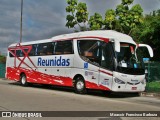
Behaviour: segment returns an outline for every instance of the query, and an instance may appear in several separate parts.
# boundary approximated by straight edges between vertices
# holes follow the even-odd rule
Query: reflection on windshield
[[[128,74],[144,74],[144,67],[143,63],[141,59],[137,59],[135,52],[135,48],[136,46],[132,44],[125,43],[121,43],[120,46],[120,51],[121,52],[117,53],[117,61],[118,63],[117,70],[120,72]]]

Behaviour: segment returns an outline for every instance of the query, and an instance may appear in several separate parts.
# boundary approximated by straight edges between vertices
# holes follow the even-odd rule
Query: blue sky
[[[67,6],[66,1],[67,0],[24,0],[23,17],[23,41],[29,41],[50,38],[56,35],[73,32],[73,30],[65,27],[66,17],[65,7]],[[10,44],[14,43],[19,42],[20,24],[20,10],[21,0],[0,0],[0,16],[1,14],[0,21],[0,40],[1,42],[0,47],[0,51],[2,54],[6,54],[7,48]],[[109,9],[115,9],[117,5],[121,3],[121,0],[79,0],[79,1],[88,3],[87,4],[89,13],[92,15],[96,12],[100,13],[104,16],[106,10]],[[144,14],[147,14],[154,10],[160,9],[160,0],[134,0],[134,4],[140,4],[144,10]]]

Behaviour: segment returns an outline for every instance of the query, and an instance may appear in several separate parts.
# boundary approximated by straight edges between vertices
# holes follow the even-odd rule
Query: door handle
[[[96,79],[93,75],[92,78],[92,79]]]

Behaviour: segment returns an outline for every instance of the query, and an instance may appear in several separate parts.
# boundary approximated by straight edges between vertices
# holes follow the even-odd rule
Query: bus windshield
[[[120,52],[117,52],[117,64],[118,62],[117,67],[117,71],[123,73],[128,74],[139,75],[143,75],[144,73],[144,67],[143,60],[137,53],[137,57],[136,54],[135,50],[136,46],[135,45],[127,43],[120,43]]]

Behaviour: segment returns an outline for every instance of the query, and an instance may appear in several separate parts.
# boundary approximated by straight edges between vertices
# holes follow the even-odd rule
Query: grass
[[[151,82],[147,83],[147,84],[146,88],[148,92],[160,92],[160,81],[153,81],[155,82]]]
[[[0,63],[5,63],[6,59],[6,57],[1,55],[0,56]]]

